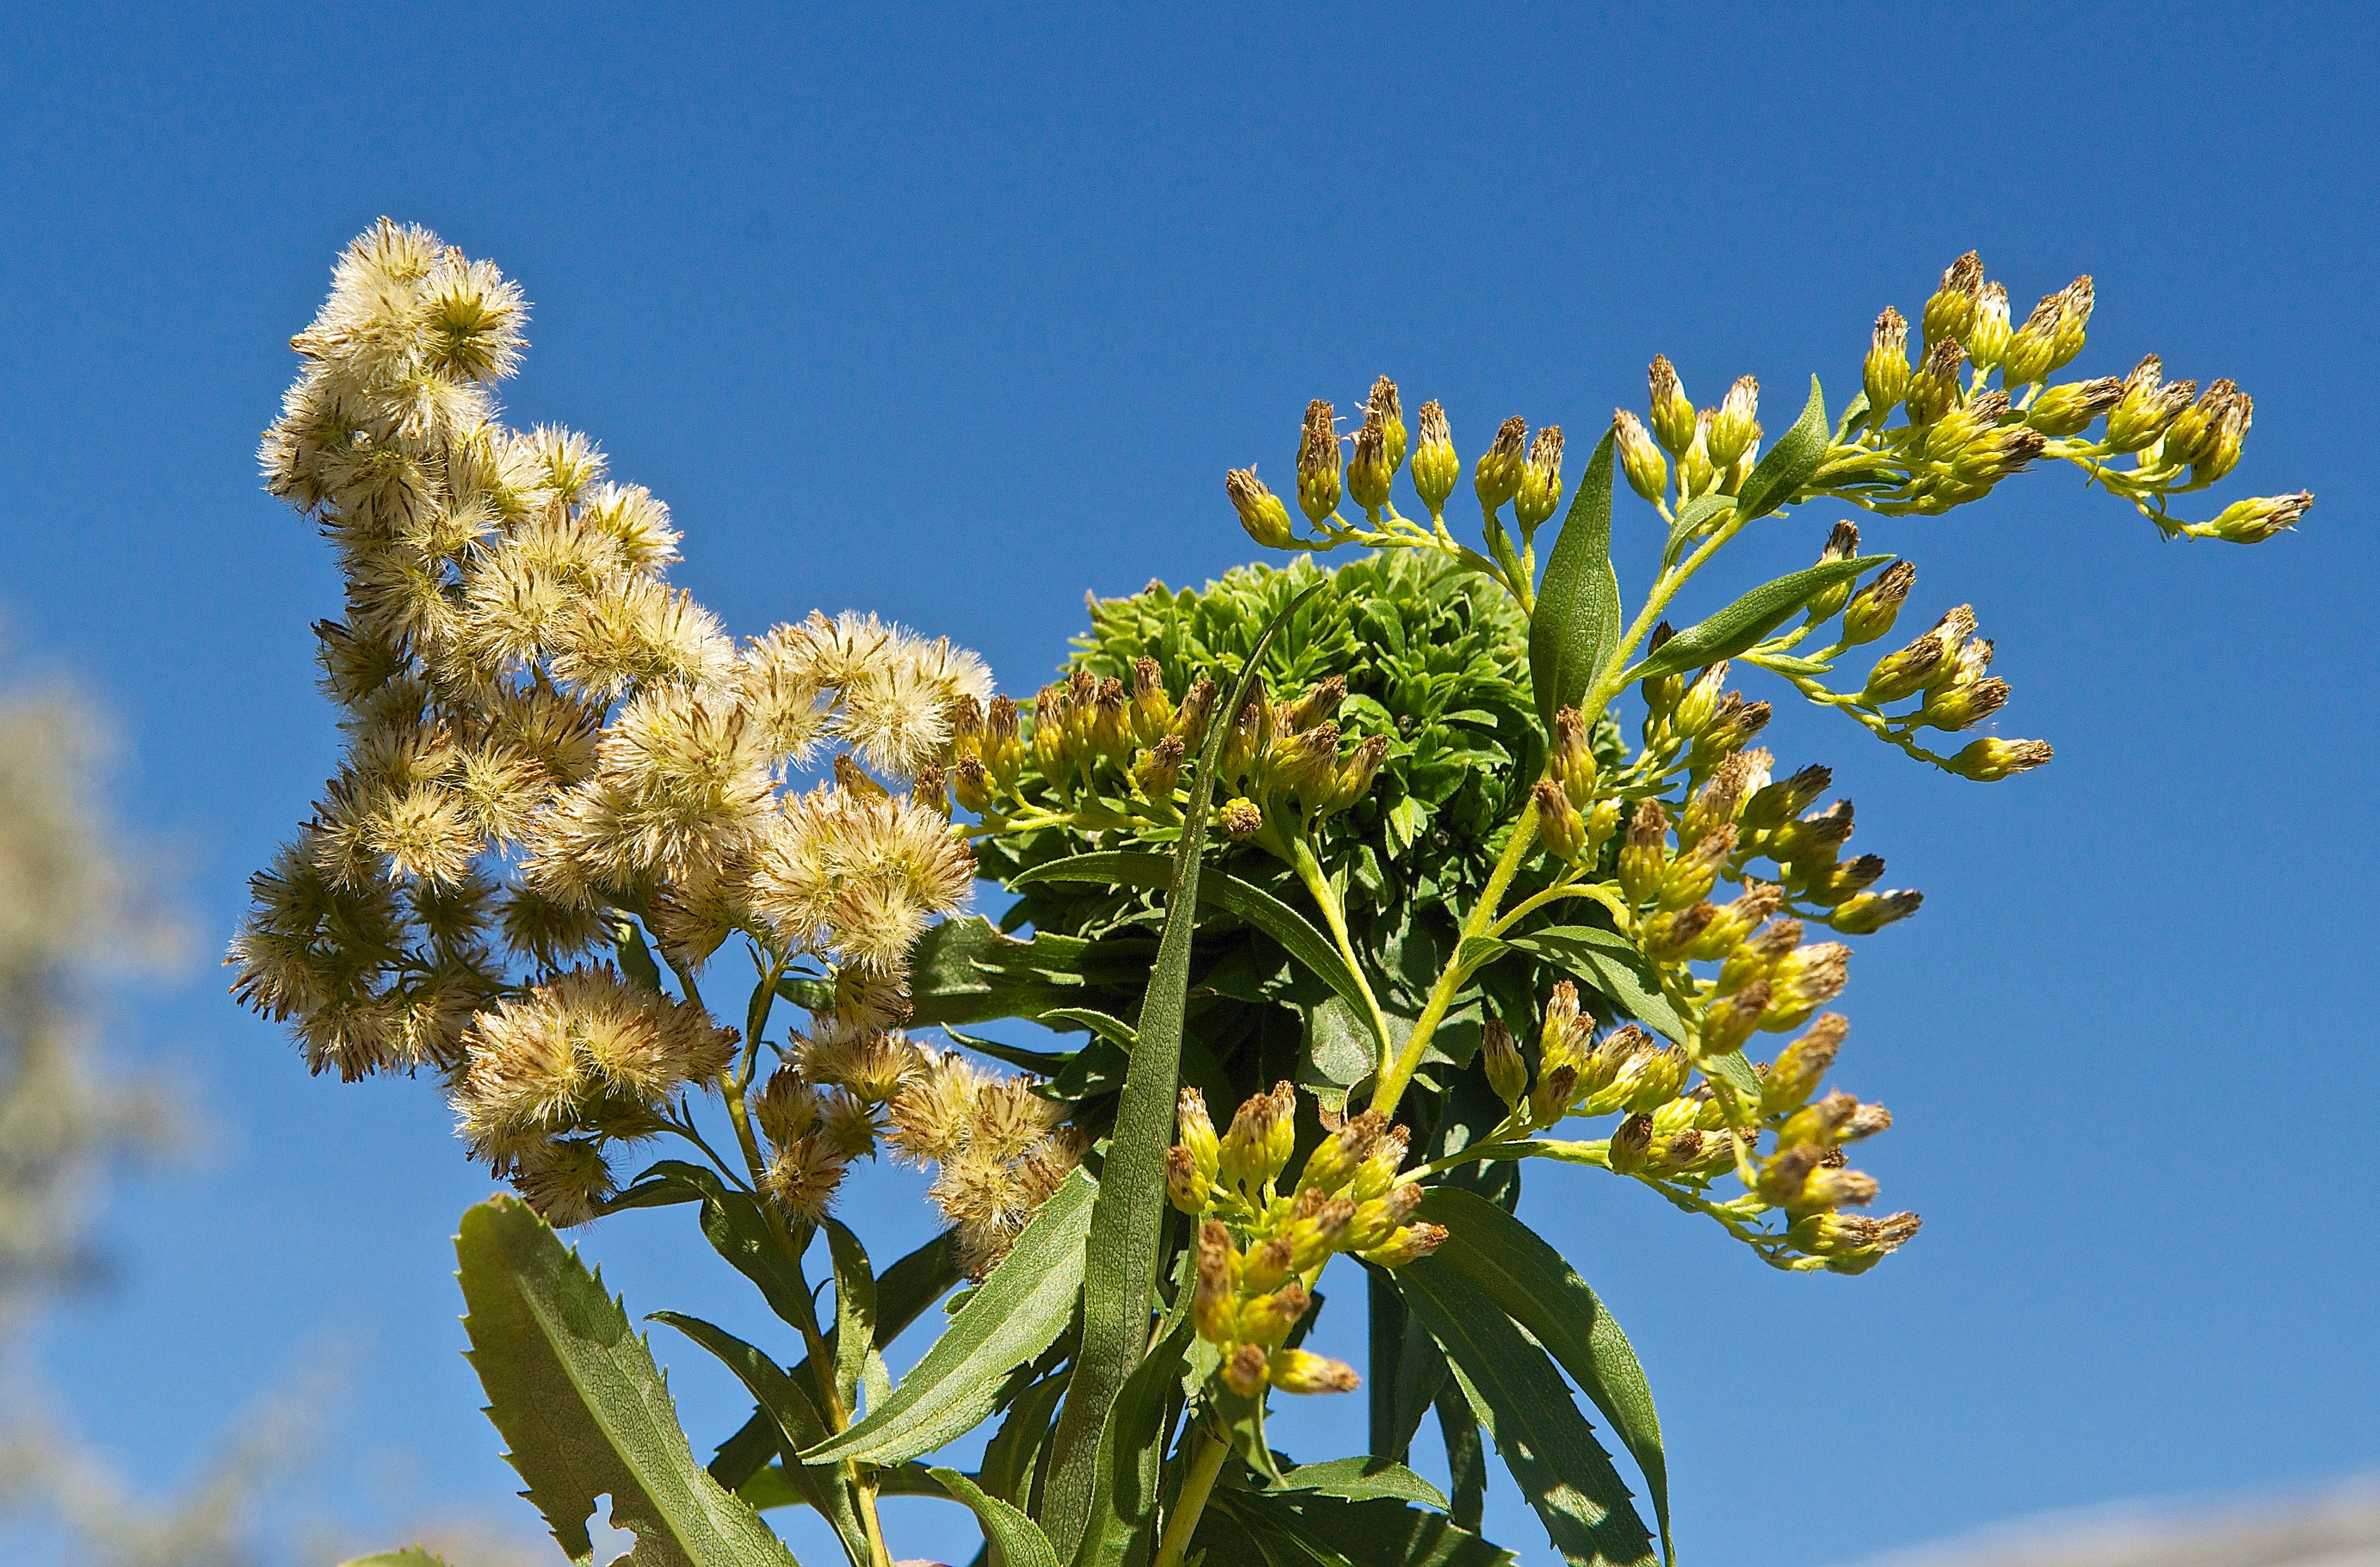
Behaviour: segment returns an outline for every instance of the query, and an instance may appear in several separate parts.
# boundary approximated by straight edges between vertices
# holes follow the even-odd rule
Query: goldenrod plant
[[[1776,1269],[1864,1272],[1918,1233],[1848,1156],[1891,1115],[1834,1087],[1851,946],[1919,910],[1863,852],[1824,764],[1785,766],[1757,743],[1772,708],[1727,684],[1753,671],[1961,780],[1996,784],[2049,761],[2047,744],[1985,733],[2010,696],[1967,605],[1876,659],[1917,589],[1912,564],[1863,552],[1855,524],[1832,520],[1808,565],[1677,630],[1672,606],[1742,533],[1793,528],[1805,508],[1934,515],[1978,500],[2031,464],[2072,463],[2171,536],[2257,543],[2301,518],[2309,495],[2240,501],[2196,523],[2168,508],[2236,464],[2252,405],[2229,382],[2168,383],[2154,355],[2125,377],[2055,381],[2084,349],[2091,281],[2049,295],[2020,327],[1973,254],[1952,264],[1917,319],[1882,313],[1850,403],[1831,417],[1816,381],[1787,432],[1766,448],[1751,377],[1698,410],[1665,358],[1568,487],[1561,430],[1508,419],[1470,464],[1477,547],[1447,520],[1464,467],[1447,412],[1378,381],[1350,439],[1322,400],[1305,415],[1291,505],[1245,468],[1224,489],[1256,542],[1300,557],[1102,603],[1055,681],[1020,699],[968,652],[861,613],[816,611],[739,642],[664,576],[680,541],[664,507],[575,431],[506,428],[491,392],[522,354],[527,309],[515,285],[419,230],[383,223],[347,249],[262,457],[269,487],[320,524],[346,573],[346,607],[318,626],[323,689],[343,710],[346,759],[271,869],[230,955],[241,1000],[290,1027],[314,1071],[440,1074],[467,1150],[518,1191],[467,1212],[457,1239],[472,1359],[530,1500],[575,1560],[600,1495],[644,1562],[787,1563],[767,1512],[815,1508],[856,1567],[890,1567],[879,1498],[930,1494],[973,1510],[990,1562],[1466,1564],[1512,1560],[1479,1535],[1490,1444],[1566,1562],[1645,1563],[1673,1551],[1663,1441],[1643,1368],[1585,1280],[1515,1213],[1524,1167],[1603,1171],[1710,1221]],[[555,1231],[637,1209],[684,1207],[785,1325],[761,1344],[668,1309],[650,1315],[724,1361],[757,1407],[698,1463],[643,1337]],[[844,1185],[853,1161],[880,1157],[930,1170],[941,1236],[880,1269]],[[1270,1401],[1362,1389],[1369,1395],[1368,1452],[1292,1456],[1265,1437]],[[1659,519],[1644,596],[1624,604],[1613,562],[1612,495],[1621,477]],[[1362,1369],[1303,1347],[1325,1297],[1364,1282],[1371,1348]],[[880,1352],[947,1295],[941,1334],[897,1383]],[[1451,1498],[1403,1464],[1433,1416],[1448,1453]],[[1052,1049],[1022,1049],[969,1031],[1002,1018],[1045,1025]],[[972,1472],[934,1455],[988,1422],[994,1431]],[[963,912],[978,879],[1014,894],[998,923]]]

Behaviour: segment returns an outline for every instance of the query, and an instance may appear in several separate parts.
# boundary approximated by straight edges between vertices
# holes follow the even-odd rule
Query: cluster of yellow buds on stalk
[[[1950,264],[1921,311],[1913,363],[1907,319],[1889,306],[1877,317],[1863,369],[1863,397],[1809,485],[1810,493],[1836,494],[1878,512],[1934,515],[1985,494],[1999,480],[2044,456],[2072,463],[2133,504],[2168,534],[2256,543],[2294,524],[2313,504],[2309,492],[2237,501],[2210,521],[2192,524],[2168,514],[2167,498],[2209,487],[2236,468],[2252,417],[2252,400],[2229,380],[2165,382],[2161,357],[2145,355],[2129,373],[2054,383],[2050,379],[2082,351],[2096,298],[2088,274],[2042,298],[2022,323],[2012,326],[2006,285],[1986,279],[1979,256],[1972,250]]]
[[[1535,1072],[1501,1024],[1488,1025],[1481,1048],[1489,1082],[1508,1108],[1508,1118],[1478,1146],[1483,1155],[1504,1147],[1601,1166],[1653,1185],[1679,1206],[1711,1216],[1779,1269],[1860,1273],[1915,1235],[1921,1222],[1913,1212],[1870,1219],[1840,1211],[1870,1204],[1878,1191],[1874,1178],[1848,1167],[1844,1146],[1890,1127],[1889,1111],[1840,1091],[1815,1097],[1849,1029],[1840,1014],[1822,1014],[1770,1064],[1753,1066],[1756,1093],[1722,1089],[1710,1076],[1688,1088],[1695,1059],[1632,1022],[1598,1038],[1570,981],[1561,981],[1546,1005]],[[1577,1143],[1529,1140],[1569,1118],[1615,1115],[1625,1117],[1605,1140]],[[1739,1198],[1720,1202],[1706,1196],[1708,1184],[1733,1171],[1747,1188]],[[1782,1213],[1781,1229],[1759,1222],[1769,1213]]]
[[[1164,828],[1180,823],[1184,775],[1220,702],[1217,680],[1202,674],[1189,683],[1178,705],[1169,695],[1164,671],[1155,659],[1135,660],[1132,685],[1077,666],[1065,680],[1042,688],[1026,713],[1006,697],[994,698],[986,710],[963,698],[955,711],[949,792],[957,804],[982,818],[986,831],[1007,832],[1060,824],[1084,829]],[[1289,841],[1362,799],[1390,750],[1385,735],[1364,736],[1350,746],[1333,715],[1345,694],[1344,679],[1332,675],[1293,699],[1274,702],[1258,677],[1224,738],[1218,783],[1235,793],[1218,812],[1224,832],[1289,859]]]
[[[1220,1377],[1232,1391],[1252,1399],[1269,1385],[1294,1394],[1353,1391],[1359,1378],[1345,1363],[1283,1345],[1312,1304],[1311,1287],[1330,1257],[1342,1252],[1388,1269],[1434,1251],[1446,1236],[1443,1228],[1413,1218],[1423,1194],[1419,1184],[1397,1179],[1407,1152],[1407,1131],[1369,1110],[1348,1119],[1312,1149],[1294,1180],[1281,1180],[1294,1151],[1296,1091],[1285,1081],[1245,1100],[1220,1137],[1196,1088],[1182,1090],[1178,1114],[1180,1142],[1168,1150],[1168,1192],[1173,1206],[1198,1222],[1193,1318],[1196,1332],[1220,1354]]]
[[[1563,431],[1554,424],[1531,432],[1525,419],[1507,419],[1474,468],[1473,487],[1481,507],[1489,554],[1484,556],[1454,541],[1443,516],[1462,471],[1446,412],[1436,400],[1422,405],[1411,454],[1411,480],[1427,512],[1427,523],[1402,516],[1390,497],[1391,481],[1408,456],[1408,437],[1397,383],[1381,375],[1366,399],[1363,423],[1351,440],[1338,435],[1333,404],[1321,398],[1310,401],[1300,432],[1296,461],[1298,504],[1312,531],[1298,536],[1286,505],[1250,468],[1230,470],[1225,491],[1244,528],[1257,543],[1272,549],[1333,549],[1346,544],[1385,549],[1424,549],[1455,556],[1500,581],[1524,604],[1529,602],[1535,576],[1534,534],[1557,510],[1563,495]],[[1352,522],[1339,512],[1343,496],[1364,512],[1362,523]],[[1500,514],[1509,504],[1514,527],[1508,530]]]

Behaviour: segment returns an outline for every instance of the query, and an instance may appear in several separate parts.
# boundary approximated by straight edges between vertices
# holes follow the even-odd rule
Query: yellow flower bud
[[[1333,1196],[1351,1182],[1386,1127],[1386,1118],[1378,1111],[1365,1111],[1344,1123],[1338,1130],[1329,1135],[1313,1149],[1294,1184],[1301,1190],[1312,1189]]]
[[[1408,435],[1402,418],[1399,389],[1390,379],[1384,375],[1377,378],[1367,401],[1367,420],[1378,419],[1382,428],[1388,470],[1392,475],[1403,465],[1408,448]]]
[[[1491,512],[1515,496],[1521,485],[1525,458],[1526,423],[1518,415],[1505,420],[1489,449],[1482,455],[1475,468],[1475,490],[1484,508]]]
[[[1177,1209],[1194,1218],[1204,1215],[1211,1202],[1212,1180],[1198,1170],[1194,1157],[1188,1149],[1178,1145],[1167,1150],[1167,1187],[1169,1199]]]
[[[1671,859],[1663,869],[1657,895],[1660,908],[1671,910],[1682,909],[1702,900],[1714,885],[1718,875],[1734,851],[1738,839],[1737,828],[1731,822],[1718,827],[1689,851]]]
[[[1685,955],[1694,960],[1705,961],[1725,958],[1757,927],[1776,911],[1782,902],[1782,888],[1769,883],[1751,882],[1738,898],[1715,909],[1711,920],[1693,941]]]
[[[1960,336],[1970,360],[1978,370],[1987,371],[1996,367],[2010,335],[2009,306],[2005,285],[1996,282],[1985,284],[1977,297],[1976,305],[1966,333]]]
[[[1362,1260],[1391,1270],[1417,1257],[1433,1253],[1446,1239],[1448,1233],[1444,1227],[1432,1223],[1423,1222],[1403,1225],[1392,1232],[1387,1240],[1358,1254]]]
[[[1945,272],[1938,288],[1929,298],[1922,313],[1923,342],[1929,350],[1946,340],[1964,339],[1980,299],[1985,273],[1976,251],[1971,251],[1958,258]]]
[[[2257,543],[2296,525],[2314,501],[2310,491],[2289,495],[2255,498],[2234,503],[2209,523],[2200,526],[2206,535],[2237,543]]]
[[[1879,424],[1902,399],[1910,379],[1910,366],[1907,355],[1907,322],[1898,310],[1888,306],[1875,322],[1870,348],[1863,368],[1864,389],[1870,404],[1870,417]]]
[[[1846,605],[1852,589],[1852,579],[1846,578],[1822,590],[1808,601],[1804,612],[1813,625],[1822,624],[1830,619]],[[1858,554],[1859,532],[1856,525],[1847,518],[1834,524],[1817,563],[1823,565],[1852,559]]]
[[[1301,508],[1309,520],[1318,525],[1336,511],[1342,492],[1341,448],[1331,403],[1317,398],[1310,402],[1302,431],[1297,460],[1298,488]]]
[[[1491,1019],[1484,1024],[1480,1050],[1488,1084],[1508,1109],[1516,1105],[1527,1091],[1529,1081],[1528,1068],[1503,1023]]]
[[[1803,1036],[1785,1050],[1763,1079],[1760,1108],[1763,1117],[1788,1113],[1800,1108],[1813,1094],[1835,1061],[1848,1030],[1848,1022],[1838,1014],[1823,1014],[1814,1020]]]
[[[1665,457],[1636,416],[1625,410],[1614,410],[1615,444],[1621,468],[1632,488],[1648,503],[1660,504],[1667,492],[1669,468]]]
[[[1921,892],[1903,890],[1880,893],[1862,892],[1835,907],[1828,916],[1828,924],[1840,933],[1865,936],[1916,912],[1924,901]]]
[[[1961,374],[1965,360],[1962,347],[1955,341],[1948,340],[1933,345],[1909,383],[1903,396],[1909,422],[1913,428],[1929,426],[1960,403],[1961,396]]]
[[[1585,821],[1558,782],[1551,778],[1540,778],[1533,788],[1539,838],[1548,854],[1566,864],[1576,860],[1585,847]]]
[[[1657,355],[1648,370],[1649,403],[1648,421],[1657,441],[1674,456],[1682,456],[1694,438],[1696,417],[1693,403],[1684,393],[1671,362],[1664,356]]]
[[[1862,645],[1876,640],[1890,631],[1913,584],[1916,570],[1912,562],[1902,560],[1891,563],[1852,598],[1844,612],[1842,640],[1845,647]]]
[[[1269,1347],[1280,1343],[1307,1311],[1311,1297],[1305,1285],[1293,1277],[1272,1292],[1256,1295],[1241,1305],[1237,1318],[1239,1340]]]
[[[1539,430],[1531,448],[1513,497],[1516,519],[1525,541],[1556,510],[1562,492],[1561,467],[1563,438],[1560,427],[1549,425]]]
[[[1354,1368],[1342,1362],[1300,1349],[1274,1351],[1266,1365],[1270,1382],[1283,1392],[1302,1395],[1352,1391],[1360,1385],[1360,1378]]]
[[[2108,414],[2105,441],[2118,452],[2137,452],[2155,443],[2197,395],[2197,383],[2192,380],[2164,384],[2160,357],[2150,353],[2123,380],[2121,395]]]
[[[2046,764],[2055,755],[2049,744],[2035,740],[2008,740],[1987,737],[1977,739],[1949,759],[1949,769],[1961,777],[1982,782],[1996,782]]]
[[[1261,546],[1273,549],[1289,549],[1294,542],[1292,522],[1283,503],[1256,475],[1253,469],[1233,469],[1227,472],[1226,486],[1228,495],[1245,531]]]
[[[2085,382],[2063,383],[2046,388],[2025,410],[2025,424],[2049,437],[2074,436],[2115,407],[2124,394],[2125,383],[2119,378],[2104,377]]]
[[[1706,901],[1700,901],[1688,907],[1660,912],[1645,920],[1640,929],[1639,943],[1646,956],[1658,964],[1669,964],[1683,958],[1718,917],[1717,908]]]
[[[1424,404],[1418,413],[1418,441],[1413,452],[1412,471],[1415,486],[1432,516],[1440,515],[1460,474],[1460,464],[1451,439],[1451,430],[1441,405],[1434,400]]]
[[[1356,437],[1345,474],[1348,495],[1368,514],[1375,515],[1387,504],[1393,469],[1389,461],[1386,432],[1377,407],[1369,411]]]
[[[1751,1037],[1770,1000],[1767,983],[1756,980],[1739,990],[1714,998],[1703,1011],[1699,1054],[1706,1059],[1735,1050]]]
[[[1221,1379],[1232,1391],[1245,1398],[1254,1399],[1266,1385],[1269,1375],[1268,1358],[1265,1351],[1256,1344],[1239,1345],[1225,1360],[1220,1370]]]
[[[1718,406],[1705,442],[1711,463],[1718,468],[1727,468],[1754,445],[1760,432],[1756,418],[1758,386],[1755,378],[1745,374],[1733,383]]]
[[[1630,823],[1628,835],[1619,856],[1618,874],[1623,893],[1633,903],[1643,904],[1658,893],[1667,861],[1666,837],[1668,827],[1666,814],[1658,801],[1646,800],[1641,803]]]

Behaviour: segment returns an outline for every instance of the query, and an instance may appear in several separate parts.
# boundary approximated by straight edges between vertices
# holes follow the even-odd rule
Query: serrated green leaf
[[[1551,553],[1536,597],[1529,635],[1530,671],[1540,716],[1549,735],[1557,710],[1577,704],[1609,660],[1621,634],[1621,607],[1610,554],[1611,501],[1614,436],[1609,430],[1596,448]]]
[[[1745,651],[1780,626],[1823,589],[1894,558],[1887,554],[1823,562],[1754,589],[1706,620],[1681,632],[1626,671],[1623,683],[1698,668]]]
[[[949,1327],[886,1400],[844,1431],[802,1454],[807,1463],[843,1458],[873,1464],[892,1464],[933,1451],[978,1425],[1000,1405],[1006,1379],[1052,1343],[1071,1320],[1083,1277],[1084,1249],[1098,1184],[1080,1170],[1071,1173],[1026,1227],[1010,1253],[975,1291]]]
[[[1041,1516],[1061,1553],[1071,1558],[1087,1537],[1097,1482],[1098,1453],[1111,1405],[1147,1345],[1166,1198],[1165,1149],[1171,1145],[1180,1071],[1196,904],[1207,881],[1201,861],[1215,776],[1226,733],[1244,704],[1267,647],[1323,585],[1317,583],[1290,601],[1257,637],[1227,701],[1210,724],[1184,810],[1167,893],[1165,922],[1136,1026],[1139,1038],[1121,1096],[1091,1228],[1090,1264],[1084,1276],[1082,1343],[1055,1437]],[[1281,916],[1290,912],[1267,895]]]
[[[1353,1501],[1389,1500],[1442,1511],[1449,1505],[1444,1496],[1422,1477],[1402,1464],[1377,1456],[1364,1455],[1296,1466],[1283,1475],[1281,1491],[1310,1491]]]
[[[928,1471],[954,1498],[975,1512],[990,1549],[991,1567],[1059,1567],[1057,1555],[1039,1525],[1011,1504],[987,1493],[966,1476],[952,1468],[935,1467]]]
[[[1625,1015],[1634,1016],[1672,1041],[1683,1040],[1686,1029],[1670,1002],[1662,995],[1639,949],[1618,933],[1598,927],[1554,926],[1503,939],[1510,946],[1567,969],[1600,993],[1612,999]]]
[[[799,1383],[786,1375],[768,1354],[704,1320],[664,1310],[650,1314],[648,1318],[674,1328],[719,1358],[741,1379],[769,1422],[784,1465],[778,1471],[801,1500],[827,1519],[856,1561],[865,1556],[865,1534],[842,1477],[833,1466],[803,1466],[797,1457],[801,1450],[823,1439],[829,1432],[816,1404]]]
[[[1363,1014],[1367,1012],[1360,985],[1331,941],[1305,917],[1266,891],[1215,867],[1205,867],[1195,887],[1196,901],[1226,910],[1264,932]],[[1174,862],[1170,856],[1125,851],[1099,851],[1034,867],[1012,879],[1013,888],[1052,881],[1081,882],[1160,889],[1172,885]]]
[[[1590,1288],[1561,1255],[1517,1218],[1470,1192],[1440,1184],[1427,1191],[1420,1216],[1447,1229],[1439,1250],[1409,1266],[1452,1273],[1526,1330],[1598,1408],[1644,1473],[1667,1555],[1673,1559],[1666,1463],[1658,1419],[1642,1367],[1625,1335]]]
[[[1738,491],[1738,511],[1747,519],[1761,517],[1787,504],[1803,482],[1821,466],[1831,445],[1831,433],[1817,377],[1812,376],[1810,395],[1802,415],[1759,462]]]
[[[1547,1353],[1451,1269],[1414,1270],[1408,1266],[1394,1274],[1411,1310],[1423,1318],[1470,1391],[1476,1393],[1505,1465],[1547,1527],[1549,1540],[1572,1567],[1636,1567],[1655,1561],[1652,1537],[1631,1504],[1628,1489],[1576,1406]]]
[[[594,1549],[587,1526],[600,1495],[611,1497],[610,1523],[636,1533],[638,1545],[624,1560],[632,1567],[797,1567],[794,1558],[747,1504],[714,1481],[692,1457],[669,1394],[644,1340],[633,1330],[621,1306],[524,1202],[497,1197],[465,1212],[456,1243],[471,1361],[488,1398],[488,1413],[512,1450],[507,1454],[566,1556],[585,1561]]]
[[[1756,1106],[1762,1092],[1761,1078],[1739,1049],[1698,1063],[1706,1075],[1723,1081],[1750,1103]]]

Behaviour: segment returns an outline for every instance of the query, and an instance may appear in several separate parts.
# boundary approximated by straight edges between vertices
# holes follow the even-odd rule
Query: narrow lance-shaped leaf
[[[1194,1293],[1185,1280],[1161,1337],[1126,1379],[1111,1406],[1100,1440],[1089,1520],[1075,1557],[1074,1567],[1114,1567],[1144,1557],[1154,1534],[1168,1401],[1181,1376],[1193,1328],[1186,1312]]]
[[[1622,1330],[1576,1270],[1536,1233],[1498,1206],[1461,1188],[1440,1185],[1427,1192],[1420,1217],[1445,1227],[1449,1234],[1435,1254],[1415,1262],[1427,1270],[1451,1271],[1526,1329],[1599,1409],[1642,1468],[1668,1555],[1672,1555],[1666,1463],[1658,1420],[1641,1365]]]
[[[1598,992],[1612,999],[1627,1015],[1634,1016],[1672,1041],[1682,1041],[1686,1028],[1670,1002],[1663,996],[1640,951],[1623,936],[1597,926],[1554,926],[1503,939],[1503,944],[1564,967]]]
[[[944,1332],[884,1402],[847,1429],[802,1455],[809,1463],[845,1458],[874,1464],[893,1464],[935,1450],[979,1424],[998,1407],[1007,1377],[1045,1350],[1069,1324],[1083,1277],[1084,1245],[1098,1185],[1079,1170],[1063,1182],[1020,1234],[1012,1251],[973,1294]]]
[[[869,1380],[869,1362],[875,1358],[876,1282],[865,1249],[856,1235],[841,1222],[830,1218],[823,1222],[829,1237],[837,1303],[834,1379],[839,1397],[847,1410],[859,1408],[857,1393],[864,1380]],[[874,1372],[881,1377],[881,1362],[878,1361]]]
[[[959,1275],[955,1233],[948,1231],[892,1264],[878,1280],[878,1315],[874,1336],[880,1353],[956,1283]],[[720,1446],[709,1469],[714,1478],[726,1488],[739,1490],[767,1464],[775,1443],[768,1413],[757,1410],[752,1419]],[[798,1387],[812,1386],[810,1363],[806,1358],[788,1374]]]
[[[1058,1559],[1044,1532],[1033,1520],[1006,1501],[986,1493],[963,1473],[947,1467],[932,1467],[929,1472],[955,1499],[975,1511],[991,1551],[993,1567],[1058,1567]]]
[[[1891,560],[1891,555],[1879,555],[1823,562],[1752,589],[1707,619],[1684,629],[1627,671],[1624,680],[1630,682],[1704,666],[1739,654],[1755,646],[1806,605],[1821,590]]]
[[[636,1533],[638,1544],[625,1560],[633,1567],[797,1567],[791,1554],[747,1503],[717,1484],[693,1459],[661,1374],[619,1304],[524,1202],[499,1197],[466,1211],[456,1243],[471,1349],[468,1354],[489,1400],[488,1413],[511,1449],[507,1454],[566,1556],[585,1561],[594,1549],[587,1526],[600,1495],[611,1497],[610,1523]]]
[[[1172,1140],[1203,845],[1217,766],[1226,733],[1243,706],[1267,648],[1291,616],[1322,586],[1318,582],[1292,600],[1257,638],[1230,697],[1211,721],[1180,830],[1163,931],[1136,1026],[1138,1039],[1122,1092],[1092,1226],[1089,1269],[1085,1277],[1083,1341],[1055,1437],[1042,1517],[1060,1553],[1071,1557],[1084,1537],[1090,1511],[1099,1442],[1111,1405],[1147,1342],[1165,1193],[1164,1151]]]
[[[1616,577],[1610,559],[1611,505],[1614,434],[1606,431],[1577,489],[1537,591],[1529,637],[1530,673],[1541,717],[1550,734],[1555,712],[1578,703],[1609,660],[1621,634],[1621,611]]]
[[[781,1472],[799,1500],[827,1518],[854,1561],[865,1560],[866,1537],[842,1477],[834,1466],[808,1466],[798,1461],[800,1450],[822,1440],[829,1432],[815,1404],[802,1386],[785,1374],[765,1352],[706,1321],[666,1310],[649,1318],[674,1328],[713,1354],[735,1374],[757,1402],[785,1463]]]
[[[1635,1567],[1655,1561],[1652,1538],[1629,1500],[1628,1489],[1576,1406],[1545,1350],[1526,1338],[1507,1314],[1470,1288],[1452,1269],[1417,1269],[1409,1264],[1394,1275],[1412,1310],[1439,1341],[1466,1390],[1475,1392],[1505,1465],[1543,1522],[1550,1541],[1572,1567]]]
[[[1822,465],[1832,443],[1818,378],[1812,376],[1810,395],[1802,415],[1759,462],[1738,491],[1737,510],[1747,519],[1762,516],[1787,504],[1804,481]]]

